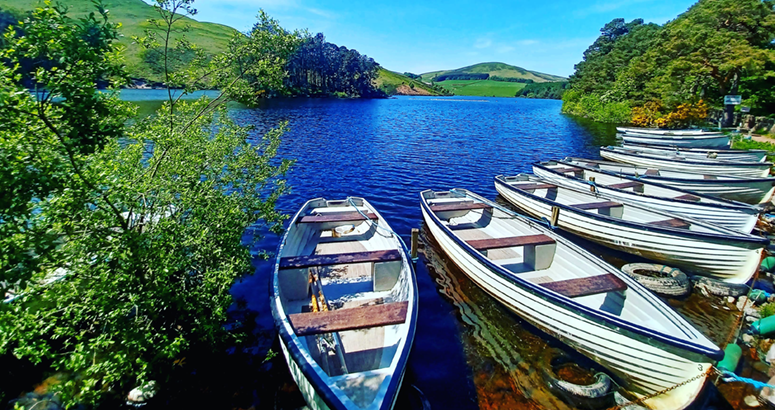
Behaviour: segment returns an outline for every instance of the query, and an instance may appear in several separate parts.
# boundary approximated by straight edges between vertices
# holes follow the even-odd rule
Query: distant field
[[[436,83],[457,95],[475,96],[515,97],[516,92],[527,86],[523,83],[505,82],[488,80],[449,80]]]

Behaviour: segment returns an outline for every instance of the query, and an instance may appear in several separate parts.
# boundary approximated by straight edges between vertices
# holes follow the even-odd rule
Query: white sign
[[[741,112],[747,113],[750,112],[750,107],[745,106],[741,106]]]
[[[724,98],[724,104],[727,105],[740,105],[742,102],[742,96],[740,95],[726,95]]]

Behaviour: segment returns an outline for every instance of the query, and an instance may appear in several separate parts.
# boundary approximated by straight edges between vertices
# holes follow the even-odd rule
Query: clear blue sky
[[[197,0],[194,5],[199,11],[196,20],[222,23],[244,32],[253,25],[258,8],[262,8],[288,29],[308,29],[311,34],[323,32],[329,42],[355,49],[373,58],[384,67],[393,71],[418,73],[446,69],[452,69],[481,62],[502,62],[545,73],[566,76],[572,74],[574,64],[580,61],[583,52],[597,37],[602,26],[614,18],[621,17],[627,20],[642,18],[647,22],[662,24],[688,9],[696,0],[606,0],[584,1],[554,0],[521,1],[517,0],[480,1],[472,0],[421,1],[411,0],[374,1],[332,0]]]

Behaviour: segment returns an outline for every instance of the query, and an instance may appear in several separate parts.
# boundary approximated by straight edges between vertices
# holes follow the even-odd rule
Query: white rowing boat
[[[660,155],[666,157],[676,156],[691,159],[716,159],[728,161],[754,161],[763,162],[766,160],[767,150],[761,150],[711,149],[670,147],[647,145],[643,144],[625,143],[622,148],[639,151],[651,155]]]
[[[710,367],[724,355],[715,345],[657,297],[617,269],[539,223],[509,211],[479,196],[464,190],[437,192],[428,190],[421,193],[421,206],[424,220],[430,232],[450,259],[476,284],[498,301],[533,325],[604,366],[622,381],[631,392],[642,397],[679,384],[685,384],[644,401],[653,409],[683,409],[691,403],[701,391]]]
[[[701,194],[752,204],[757,204],[769,202],[775,189],[775,178],[745,178],[678,171],[637,166],[614,162],[568,157],[564,161],[577,166],[586,166],[609,172],[633,176],[640,179],[647,180]]]
[[[616,127],[616,130],[621,133],[635,133],[651,135],[680,136],[712,135],[722,135],[722,132],[718,131],[705,131],[701,129],[683,129],[675,130],[651,128],[629,127]]]
[[[647,180],[600,170],[584,165],[576,165],[561,161],[547,161],[533,164],[533,174],[556,184],[578,190],[593,190],[607,199],[643,206],[719,225],[743,233],[750,233],[756,224],[761,207],[693,193]]]
[[[600,154],[603,158],[613,161],[652,168],[668,169],[686,172],[754,178],[761,178],[769,175],[772,163],[723,161],[718,159],[692,160],[678,157],[667,158],[659,155],[651,155],[638,151],[625,149],[621,147],[600,147]]]
[[[730,144],[730,137],[722,135],[690,135],[686,136],[670,135],[656,135],[636,133],[629,132],[621,135],[621,138],[627,143],[633,143],[663,146],[673,146],[691,148],[701,148],[724,149],[728,148]]]
[[[401,241],[376,210],[363,198],[349,198],[343,201],[329,201],[319,198],[308,201],[294,216],[279,246],[273,278],[272,312],[280,335],[281,346],[292,375],[310,408],[315,410],[336,409],[357,409],[384,410],[393,408],[403,377],[407,360],[414,336],[417,312],[417,287],[410,259]]]
[[[531,175],[521,174],[513,177],[496,176],[495,181],[496,190],[511,203],[531,215],[551,221],[552,225],[602,245],[673,266],[685,271],[733,283],[746,283],[758,269],[762,251],[769,242],[766,238],[740,233],[729,229],[676,215],[621,202],[609,201],[597,194],[586,191],[578,191],[558,186]]]

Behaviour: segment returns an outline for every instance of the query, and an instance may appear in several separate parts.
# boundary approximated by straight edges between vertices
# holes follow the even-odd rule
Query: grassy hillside
[[[376,86],[390,95],[400,94],[411,95],[442,95],[442,93],[434,89],[430,86],[418,80],[414,80],[401,74],[396,73],[380,67],[378,78],[376,80]]]
[[[439,75],[458,74],[488,74],[491,76],[495,76],[507,78],[515,78],[529,80],[536,82],[553,82],[566,80],[565,78],[558,76],[527,70],[523,68],[502,63],[494,62],[482,63],[456,69],[430,72],[421,75],[423,80],[428,81]]]
[[[475,96],[514,97],[518,91],[525,87],[526,83],[505,82],[486,80],[448,80],[436,83],[456,95]]]
[[[120,33],[124,36],[120,41],[127,49],[124,54],[131,76],[145,78],[156,81],[162,79],[144,60],[143,51],[140,46],[132,43],[131,36],[144,36],[144,30],[151,28],[146,20],[159,17],[153,7],[140,0],[104,0],[104,4],[109,11],[112,21],[121,23]],[[201,22],[186,18],[180,22],[190,24],[191,30],[185,34],[190,41],[212,54],[224,49],[232,35],[238,31],[230,27],[218,24]],[[90,0],[57,0],[57,2],[69,7],[69,16],[76,18],[96,10]],[[42,0],[0,0],[0,8],[17,10],[22,11],[31,10],[43,4]]]

